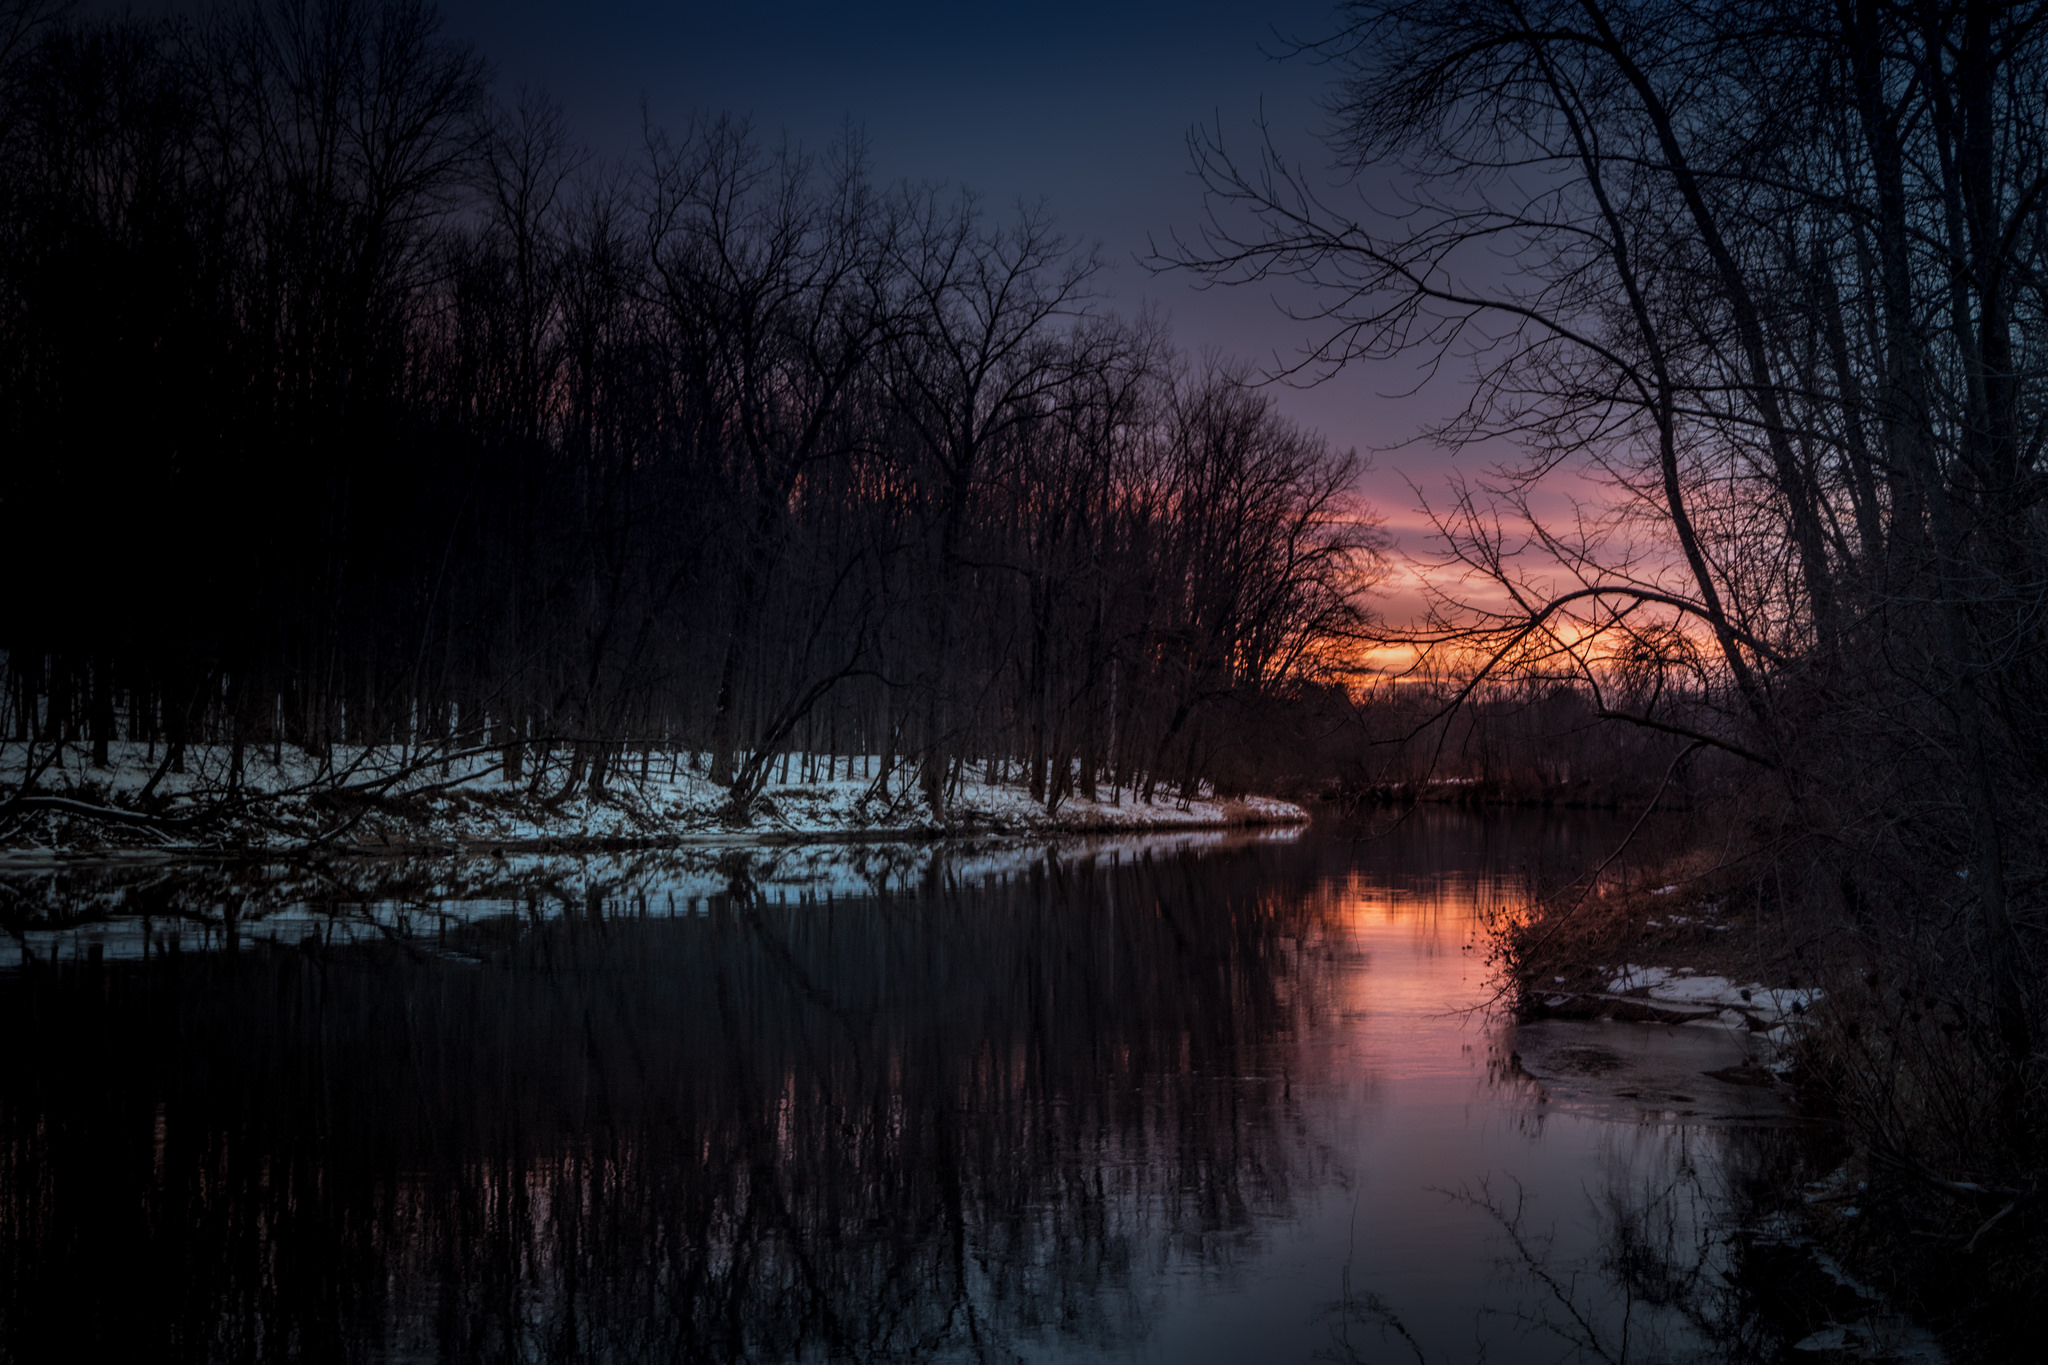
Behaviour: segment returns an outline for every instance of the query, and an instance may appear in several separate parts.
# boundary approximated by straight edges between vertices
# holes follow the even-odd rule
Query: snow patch
[[[886,834],[1100,832],[1306,824],[1309,813],[1295,804],[1267,797],[1220,798],[1209,788],[1144,801],[1130,789],[1048,802],[1009,782],[991,782],[981,764],[948,790],[941,809],[933,809],[911,771],[875,756],[789,754],[748,811],[736,817],[728,790],[706,777],[709,756],[680,750],[620,755],[600,791],[561,792],[568,776],[560,751],[544,771],[531,756],[524,780],[507,781],[501,753],[488,749],[448,755],[406,746],[337,746],[318,755],[290,746],[245,751],[241,771],[231,779],[227,746],[190,746],[184,774],[158,773],[160,748],[116,741],[107,768],[91,768],[76,745],[39,779],[39,790],[129,810],[152,779],[166,815],[205,809],[234,788],[249,814],[213,831],[238,846],[288,848],[314,844],[379,847],[430,843],[539,844],[554,840],[659,842],[725,839],[747,834],[798,839]],[[17,837],[41,845],[93,844],[117,832],[170,848],[182,842],[144,827],[73,828],[76,813],[52,813]],[[0,788],[21,785],[31,746],[0,743]]]
[[[1738,985],[1723,977],[1685,974],[1667,972],[1662,979],[1646,982],[1650,999],[1688,1005],[1720,1005],[1728,1009],[1775,1019],[1803,1014],[1823,997],[1819,989],[1766,988],[1760,983]],[[1664,969],[1644,969],[1653,972]]]
[[[1674,974],[1669,968],[1625,964],[1618,969],[1618,974],[1608,984],[1608,992],[1615,994],[1623,994],[1633,990],[1659,985],[1671,979]]]

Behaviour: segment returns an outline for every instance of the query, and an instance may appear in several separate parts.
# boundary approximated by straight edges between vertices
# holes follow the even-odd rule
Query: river
[[[0,866],[9,955],[0,959],[0,1019],[12,1046],[0,1079],[0,1347],[7,1360],[1102,1360],[1126,1362],[1724,1360],[1764,1351],[1745,1274],[1744,1195],[1799,1138],[1773,1094],[1705,1076],[1742,1058],[1744,1042],[1719,1030],[1594,1023],[1513,1027],[1494,1011],[1483,914],[1608,851],[1616,832],[1596,819],[1436,811],[1363,842],[1330,830],[1134,838],[1085,844],[736,850],[578,858]]]

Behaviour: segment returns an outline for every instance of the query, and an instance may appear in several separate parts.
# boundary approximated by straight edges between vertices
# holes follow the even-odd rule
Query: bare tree
[[[1337,72],[1334,149],[1349,179],[1332,186],[1266,147],[1247,162],[1206,133],[1192,147],[1213,196],[1209,231],[1161,260],[1221,281],[1287,278],[1311,285],[1316,338],[1295,372],[1309,378],[1375,359],[1466,368],[1470,401],[1435,433],[1452,448],[1516,441],[1521,456],[1457,483],[1436,516],[1445,582],[1479,580],[1486,597],[1447,589],[1431,619],[1397,639],[1458,674],[1453,705],[1503,677],[1569,683],[1595,699],[1602,714],[1720,751],[1752,769],[1751,809],[1770,809],[1807,901],[1838,923],[1875,965],[1949,1000],[1986,1040],[1985,1103],[1952,1112],[1874,1082],[1852,1102],[1865,1141],[2032,1177],[2042,1033],[2040,848],[2048,765],[2040,761],[2048,551],[2040,514],[2048,393],[2038,342],[2048,218],[2048,32],[2040,6],[1844,4],[1478,3],[1345,5],[1336,35],[1305,50]],[[1912,1076],[1932,1094],[1961,1056],[1902,1044],[1858,1075]],[[1601,485],[1604,499],[1563,517],[1538,510],[1558,474]]]

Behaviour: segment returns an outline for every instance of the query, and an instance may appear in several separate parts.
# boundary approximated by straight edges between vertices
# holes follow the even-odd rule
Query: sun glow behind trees
[[[1454,698],[1506,680],[1572,680],[1601,712],[1747,771],[1728,787],[1728,857],[1771,877],[1825,945],[1834,1020],[1822,1077],[1854,1138],[1944,1205],[1924,1222],[1967,1251],[1990,1224],[1946,1171],[1996,1172],[2007,1190],[2040,1188],[2044,1151],[2048,848],[2048,543],[2042,512],[2048,465],[2048,13],[2041,5],[1848,0],[1838,5],[1355,0],[1311,53],[1333,71],[1332,146],[1354,179],[1334,193],[1268,146],[1247,159],[1198,134],[1192,150],[1212,195],[1211,232],[1161,262],[1228,283],[1283,281],[1317,291],[1315,368],[1389,361],[1463,368],[1471,383],[1466,409],[1436,433],[1451,446],[1515,452],[1441,508],[1440,609],[1389,643],[1441,654]],[[2022,1312],[2038,1312],[2039,1223],[2012,1244]],[[1598,484],[1608,496],[1566,509],[1539,502],[1561,475]]]

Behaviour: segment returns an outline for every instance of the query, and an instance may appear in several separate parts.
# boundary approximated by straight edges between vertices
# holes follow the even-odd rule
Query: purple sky
[[[1191,173],[1185,138],[1195,124],[1218,126],[1229,144],[1250,149],[1262,114],[1282,150],[1319,175],[1331,160],[1317,135],[1328,72],[1301,58],[1275,59],[1287,36],[1319,37],[1333,20],[1328,0],[1054,0],[1025,7],[918,3],[659,4],[649,0],[440,0],[448,36],[472,43],[497,69],[501,94],[538,86],[564,106],[578,136],[600,155],[631,155],[640,145],[643,106],[656,123],[679,124],[694,113],[746,115],[758,132],[823,147],[850,121],[866,131],[877,178],[941,181],[980,191],[993,213],[1022,200],[1046,199],[1068,237],[1098,246],[1110,269],[1103,281],[1112,306],[1131,312],[1148,303],[1168,313],[1177,345],[1191,354],[1207,346],[1266,367],[1294,359],[1310,332],[1284,315],[1264,287],[1198,290],[1187,275],[1154,275],[1138,263],[1149,239],[1196,232],[1202,220],[1202,187]],[[1352,369],[1315,389],[1277,389],[1287,414],[1374,459],[1359,487],[1406,550],[1427,551],[1405,479],[1439,492],[1450,459],[1415,433],[1456,406],[1460,377],[1450,369],[1412,397],[1419,371],[1399,362]],[[87,10],[198,10],[208,0],[84,0]],[[1383,604],[1390,619],[1412,616],[1416,598],[1403,593]]]
[[[1292,357],[1308,335],[1258,287],[1197,291],[1186,276],[1155,276],[1138,264],[1150,234],[1191,233],[1202,219],[1201,186],[1190,172],[1185,140],[1191,125],[1217,122],[1230,142],[1250,145],[1262,112],[1282,146],[1316,169],[1329,160],[1316,135],[1327,72],[1302,59],[1274,60],[1278,34],[1316,36],[1331,19],[1323,0],[1072,3],[1023,6],[649,3],[645,0],[592,0],[573,6],[518,0],[443,0],[450,34],[473,42],[498,68],[503,89],[539,85],[565,106],[578,133],[602,154],[638,146],[642,103],[657,123],[679,123],[694,111],[748,115],[758,131],[818,146],[834,140],[847,120],[866,129],[878,178],[944,181],[981,191],[992,210],[1044,197],[1069,237],[1101,244],[1111,302],[1128,311],[1148,302],[1169,312],[1177,344],[1191,353],[1207,345],[1261,364]],[[1403,473],[1426,485],[1438,482],[1447,457],[1427,444],[1392,450],[1455,400],[1449,379],[1406,401],[1383,397],[1414,385],[1412,370],[1357,368],[1314,390],[1281,392],[1284,409],[1341,445],[1379,452],[1361,487],[1397,532],[1413,520]]]

